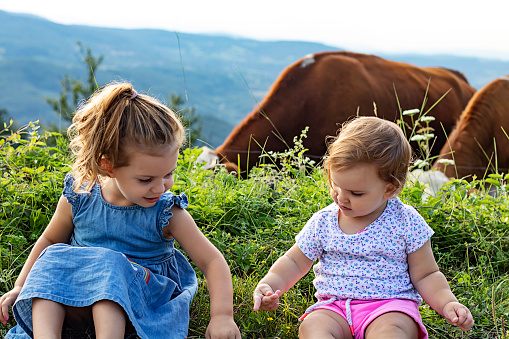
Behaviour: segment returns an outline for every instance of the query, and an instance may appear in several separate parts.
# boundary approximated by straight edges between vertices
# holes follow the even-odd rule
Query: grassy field
[[[252,312],[252,292],[257,282],[267,271],[273,262],[293,244],[295,236],[312,214],[332,202],[321,170],[301,155],[302,149],[297,142],[295,148],[284,154],[267,155],[267,164],[276,158],[283,164],[278,168],[268,165],[252,169],[247,180],[241,179],[218,168],[207,171],[193,163],[200,150],[190,148],[180,155],[174,192],[184,192],[191,200],[188,209],[203,232],[224,255],[231,268],[234,286],[235,318],[244,338],[297,338],[299,317],[314,300],[313,275],[309,274],[282,297],[282,304],[276,312]],[[423,199],[423,187],[418,183],[408,183],[400,196],[403,201],[415,207],[435,231],[432,241],[437,262],[448,279],[455,295],[472,311],[476,324],[468,334],[468,338],[509,338],[509,202],[506,189],[507,176],[498,173],[484,180],[452,181],[436,196]],[[63,176],[70,170],[67,142],[57,135],[39,134],[37,125],[33,124],[17,134],[0,136],[0,249],[1,253],[0,294],[4,293],[11,288],[32,245],[50,220],[61,192]],[[203,338],[208,321],[209,297],[201,275],[198,271],[200,287],[191,307],[190,338]],[[466,334],[446,323],[444,319],[423,303],[421,313],[431,338],[467,338]],[[485,193],[485,184],[495,188],[499,193],[495,198]],[[7,326],[0,325],[0,333],[2,337],[13,324],[12,320]]]

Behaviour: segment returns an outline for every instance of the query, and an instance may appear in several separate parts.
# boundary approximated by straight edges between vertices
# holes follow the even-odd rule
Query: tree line
[[[65,73],[60,83],[61,89],[58,98],[43,98],[58,116],[62,117],[66,122],[71,123],[77,108],[81,101],[86,99],[91,96],[94,92],[100,89],[104,84],[98,84],[95,77],[95,73],[103,62],[104,56],[94,56],[91,49],[80,42],[77,42],[83,63],[86,68],[87,80],[77,79]],[[187,131],[187,147],[193,147],[199,138],[202,130],[202,123],[199,117],[196,113],[195,107],[185,107],[186,102],[182,95],[171,92],[169,96],[169,101],[166,105],[180,116]],[[0,111],[0,129],[7,133],[14,131],[20,128],[20,122],[14,120],[9,118],[7,109],[3,108]],[[43,128],[51,132],[59,132],[66,135],[66,131],[60,131],[56,124],[52,124]]]

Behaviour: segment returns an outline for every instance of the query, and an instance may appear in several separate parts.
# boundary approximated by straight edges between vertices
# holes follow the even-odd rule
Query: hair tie
[[[132,100],[137,97],[138,93],[137,94],[136,90],[133,89],[133,93],[132,96],[128,99]]]

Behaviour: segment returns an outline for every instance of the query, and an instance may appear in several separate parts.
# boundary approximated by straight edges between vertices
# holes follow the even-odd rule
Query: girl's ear
[[[110,178],[114,178],[114,172],[113,174],[111,163],[107,158],[103,157],[101,160],[101,167],[103,171],[107,173]]]
[[[396,191],[397,191],[397,187],[393,184],[391,183],[387,183],[385,189],[384,197],[385,199],[389,199],[393,197],[394,196]]]

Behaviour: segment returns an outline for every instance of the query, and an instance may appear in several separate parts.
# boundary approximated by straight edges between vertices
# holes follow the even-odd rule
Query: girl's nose
[[[161,194],[165,192],[166,190],[164,183],[164,181],[161,181],[157,183],[152,187],[152,190],[154,193]]]
[[[338,190],[337,194],[338,200],[341,204],[342,203],[348,202],[348,199],[346,195],[342,190]]]

